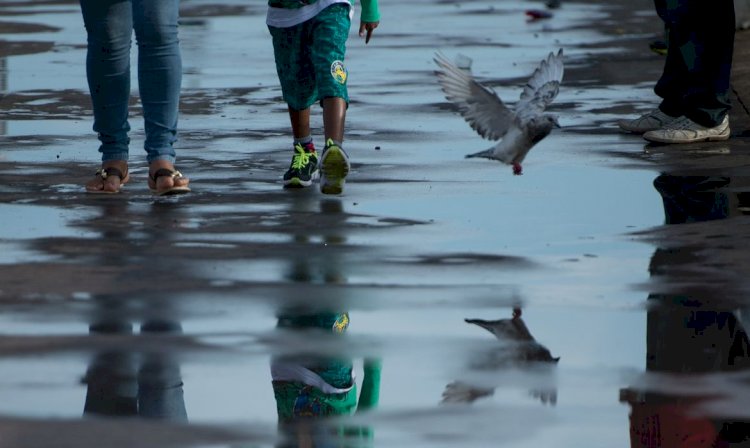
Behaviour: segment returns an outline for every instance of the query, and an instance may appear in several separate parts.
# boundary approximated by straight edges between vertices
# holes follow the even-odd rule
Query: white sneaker
[[[694,122],[686,117],[682,117],[666,127],[662,129],[646,132],[642,137],[651,142],[674,144],[710,141],[724,141],[730,138],[730,131],[728,114],[726,115],[720,124],[714,127],[707,128]]]
[[[650,112],[632,120],[622,120],[618,121],[618,125],[622,130],[633,133],[641,134],[663,128],[678,119],[680,117],[673,117],[666,114],[657,108]]]

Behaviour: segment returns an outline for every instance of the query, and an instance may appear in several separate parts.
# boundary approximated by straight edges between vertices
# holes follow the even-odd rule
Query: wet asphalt
[[[648,423],[662,418],[661,432],[696,436],[745,447],[748,421],[748,254],[750,199],[749,32],[737,33],[731,141],[675,146],[654,146],[617,130],[615,120],[654,108],[652,88],[664,59],[648,47],[662,32],[650,2],[564,2],[556,10],[528,1],[381,1],[382,23],[367,46],[352,33],[347,52],[352,102],[348,113],[346,146],[354,166],[343,196],[324,196],[315,189],[284,191],[279,181],[289,162],[290,137],[264,21],[265,2],[183,0],[180,29],[184,63],[177,167],[191,178],[191,194],[157,199],[148,192],[141,116],[135,91],[132,102],[131,182],[118,196],[88,196],[81,187],[99,164],[85,79],[85,34],[76,1],[0,1],[0,395],[0,447],[334,446],[346,439],[350,446],[397,446],[630,447],[632,440],[657,437]],[[559,47],[566,52],[566,74],[553,110],[563,126],[534,148],[524,162],[524,176],[513,176],[510,167],[462,158],[488,146],[443,98],[434,76],[433,52],[472,57],[474,75],[512,105],[538,61]],[[376,406],[351,416],[306,419],[299,426],[279,425],[280,404],[271,381],[271,364],[281,357],[308,366],[352,364],[359,390],[378,384]],[[289,315],[308,322],[324,322],[332,315],[351,319],[342,338],[316,325],[281,325]],[[506,332],[488,334],[474,319],[492,321]],[[552,12],[550,19],[526,21],[530,8]],[[312,119],[320,147],[320,110]],[[381,364],[378,377],[368,368]]]

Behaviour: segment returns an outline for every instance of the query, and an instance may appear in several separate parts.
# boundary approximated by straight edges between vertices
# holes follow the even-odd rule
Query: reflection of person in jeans
[[[130,60],[131,36],[135,30],[138,47],[138,81],[145,125],[145,148],[149,165],[148,182],[150,189],[157,194],[179,193],[188,191],[188,180],[174,169],[176,132],[182,69],[178,37],[178,16],[179,0],[80,0],[88,41],[86,68],[94,115],[94,131],[98,133],[102,163],[94,178],[85,185],[89,193],[117,193],[128,180],[129,127],[128,120],[130,93]]]
[[[168,354],[158,353],[146,353],[140,354],[116,350],[97,353],[90,364],[84,380],[87,386],[87,391],[84,411],[84,415],[139,417],[169,420],[179,422],[187,422],[187,416],[183,394],[183,386],[179,366]],[[144,323],[141,327],[141,335],[173,334],[181,332],[180,325],[169,322],[154,321]],[[101,335],[130,334],[132,330],[131,325],[117,322],[91,324],[90,333]]]
[[[666,59],[661,77],[653,90],[662,100],[658,108],[634,120],[622,120],[617,124],[625,131],[642,134],[646,140],[661,143],[686,143],[704,141],[726,140],[730,137],[729,112],[730,79],[734,44],[735,20],[733,0],[655,0],[656,11],[665,25],[668,46]]]
[[[700,374],[744,370],[750,367],[750,344],[739,314],[716,298],[685,294],[654,293],[649,296],[649,310],[647,316],[647,345],[646,370],[652,373]],[[621,400],[631,405],[630,426],[631,448],[710,448],[746,446],[750,443],[750,424],[745,419],[708,416],[700,407],[713,397],[709,392],[691,391],[687,393],[631,387],[621,390]],[[727,218],[730,212],[728,195],[721,190],[729,183],[729,179],[720,177],[660,175],[654,183],[663,198],[667,225]],[[650,269],[652,277],[667,280],[680,280],[671,277],[679,265],[699,255],[688,247],[678,248],[658,248],[652,258]]]
[[[352,360],[345,357],[329,357],[309,355],[288,355],[274,358],[271,366],[272,384],[276,401],[280,427],[287,439],[284,446],[332,446],[339,446],[343,438],[352,438],[353,446],[366,446],[372,441],[371,429],[344,425],[335,429],[322,423],[315,425],[316,419],[348,415],[373,408],[378,404],[380,377],[380,360],[365,359],[362,389],[358,398]],[[349,324],[349,313],[320,313],[308,314],[286,313],[278,318],[278,329],[296,331],[322,332],[337,335],[344,334]]]

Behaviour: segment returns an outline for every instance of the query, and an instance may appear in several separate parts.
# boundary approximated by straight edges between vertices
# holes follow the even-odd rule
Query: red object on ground
[[[526,10],[525,13],[528,17],[528,21],[533,21],[552,18],[554,14],[544,10],[532,9],[530,10]]]

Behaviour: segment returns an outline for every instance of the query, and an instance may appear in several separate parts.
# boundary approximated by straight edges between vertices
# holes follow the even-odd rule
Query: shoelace
[[[691,121],[686,117],[682,117],[665,126],[665,129],[672,130],[680,130],[691,129],[694,127]]]
[[[295,147],[295,153],[292,160],[292,169],[301,169],[308,164],[313,153],[311,152],[307,152],[300,144]]]

